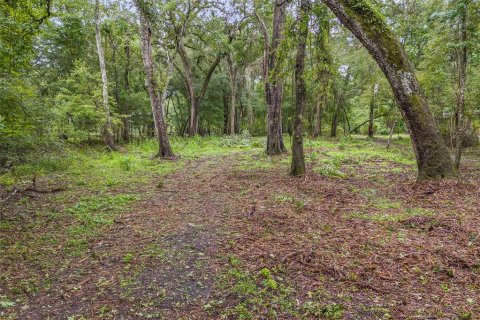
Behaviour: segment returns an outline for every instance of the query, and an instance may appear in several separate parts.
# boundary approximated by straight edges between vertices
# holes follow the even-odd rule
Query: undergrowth
[[[213,313],[221,309],[220,313],[221,317],[232,317],[238,319],[256,319],[260,318],[271,319],[282,319],[286,318],[305,319],[317,318],[334,320],[343,318],[343,305],[337,303],[323,302],[314,294],[309,295],[307,299],[303,301],[298,301],[297,296],[298,292],[291,286],[287,282],[283,276],[284,272],[281,267],[271,269],[263,268],[257,272],[253,272],[246,269],[241,260],[234,256],[228,257],[229,268],[219,275],[217,285],[223,290],[228,291],[228,295],[234,297],[235,302],[226,306],[222,305],[223,301],[217,301],[213,300],[204,305],[204,309]]]

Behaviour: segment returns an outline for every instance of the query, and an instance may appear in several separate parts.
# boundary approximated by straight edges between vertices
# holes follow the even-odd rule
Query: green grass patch
[[[228,306],[222,306],[222,301],[210,301],[208,304],[204,305],[204,309],[212,312],[219,309],[222,317],[240,319],[291,319],[311,319],[312,317],[323,319],[342,319],[344,312],[343,304],[327,302],[322,302],[320,297],[313,295],[304,301],[297,300],[297,292],[284,280],[283,275],[284,271],[280,268],[276,268],[272,269],[264,268],[257,272],[253,272],[246,270],[243,266],[241,261],[235,256],[229,256],[229,268],[220,275],[217,284],[221,289],[226,290],[234,297],[235,303]]]
[[[329,162],[331,163],[325,163],[314,167],[313,171],[316,173],[326,177],[333,178],[339,178],[343,179],[347,177],[347,174],[340,170],[339,165],[333,162]]]
[[[78,255],[83,253],[88,247],[89,241],[93,238],[99,235],[103,227],[110,225],[114,223],[114,218],[124,211],[127,205],[135,201],[139,200],[139,196],[135,195],[123,195],[105,196],[94,196],[82,198],[79,202],[65,210],[66,214],[72,215],[75,219],[73,224],[69,225],[66,229],[66,248],[67,252],[73,255]]]
[[[227,317],[233,317],[239,319],[254,319],[260,316],[271,319],[278,318],[284,316],[296,318],[300,315],[296,307],[294,291],[282,281],[281,277],[274,271],[264,268],[257,273],[253,273],[244,269],[240,261],[234,257],[230,257],[230,268],[219,277],[219,284],[222,289],[227,289],[236,299],[236,305],[223,308],[222,312],[222,316]],[[213,302],[209,305],[216,305]]]
[[[422,216],[422,217],[435,215],[432,211],[426,209],[420,208],[408,208],[403,211],[397,212],[399,211],[393,211],[378,213],[353,212],[347,215],[348,218],[354,218],[372,221],[381,222],[400,222],[408,219],[414,217]]]

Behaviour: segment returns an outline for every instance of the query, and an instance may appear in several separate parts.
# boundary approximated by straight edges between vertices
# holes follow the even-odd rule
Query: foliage
[[[101,111],[100,77],[93,33],[93,10],[86,0],[61,0],[52,2],[30,1],[7,1],[0,5],[0,41],[1,59],[0,67],[0,167],[8,168],[31,159],[42,150],[50,152],[75,143],[99,144],[105,115]],[[238,69],[236,125],[238,133],[247,131],[256,136],[265,135],[266,104],[262,81],[263,37],[253,10],[263,19],[269,33],[272,27],[273,9],[269,1],[257,1],[251,6],[241,1],[229,0],[229,5],[220,11],[213,2],[203,1],[185,1],[151,2],[147,10],[153,23],[155,61],[158,65],[160,82],[164,84],[168,71],[166,62],[169,58],[173,65],[165,109],[169,134],[186,135],[190,113],[189,93],[185,84],[186,75],[179,55],[175,53],[180,29],[185,28],[182,35],[191,69],[195,89],[199,91],[211,62],[218,56],[222,57],[220,65],[214,72],[201,104],[199,125],[201,134],[223,135],[227,132],[231,90],[226,55]],[[467,48],[469,64],[466,91],[466,112],[474,141],[474,130],[480,125],[475,104],[480,98],[478,22],[478,3],[470,0],[386,1],[380,3],[364,0],[350,6],[353,13],[369,23],[371,32],[376,32],[376,26],[388,24],[398,36],[415,67],[430,106],[442,132],[449,142],[457,90],[457,68],[454,63],[460,49]],[[396,107],[389,84],[365,49],[333,17],[324,4],[317,2],[313,6],[306,60],[307,104],[303,127],[311,135],[315,127],[315,107],[320,99],[324,99],[321,112],[322,135],[330,130],[336,118],[338,126],[337,135],[366,134],[369,106],[374,98],[374,130],[377,135],[388,135],[395,123],[395,133],[406,133],[406,128]],[[155,134],[149,98],[145,86],[137,26],[137,13],[127,9],[129,1],[101,2],[102,25],[115,139],[119,143],[150,138]],[[296,39],[295,2],[288,5],[283,39],[278,50],[278,62],[271,76],[280,76],[284,85],[282,115],[283,131],[290,133],[295,106],[293,77],[294,53]],[[224,138],[224,147],[263,147],[263,141],[242,135]],[[467,13],[468,41],[459,41],[457,27],[463,11]]]

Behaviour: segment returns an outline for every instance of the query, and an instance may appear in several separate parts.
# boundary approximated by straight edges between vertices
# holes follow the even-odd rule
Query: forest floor
[[[392,148],[386,150],[384,140],[370,141],[358,138],[339,140],[306,140],[307,175],[301,178],[288,177],[289,154],[271,158],[263,155],[262,139],[232,138],[174,139],[173,146],[181,157],[174,162],[149,159],[155,148],[154,141],[128,146],[126,150],[110,153],[93,148],[69,151],[60,157],[44,157],[34,164],[25,165],[0,176],[0,319],[354,319],[480,319],[480,155],[469,151],[463,164],[461,181],[415,183],[415,163],[407,139],[396,139]]]

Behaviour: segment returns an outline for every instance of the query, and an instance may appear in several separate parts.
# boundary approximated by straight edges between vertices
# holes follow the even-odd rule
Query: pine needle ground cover
[[[356,137],[338,140],[305,140],[307,174],[300,178],[288,176],[289,154],[269,158],[264,153],[264,138],[221,138],[173,139],[173,147],[180,156],[174,161],[162,161],[150,158],[155,151],[154,141],[132,144],[124,150],[108,152],[95,148],[70,149],[64,153],[21,165],[1,176],[0,231],[0,318],[7,319],[394,319],[436,318],[475,319],[480,316],[480,272],[479,155],[467,152],[461,180],[415,183],[415,160],[406,138],[395,141],[387,151],[384,140],[367,140]]]

